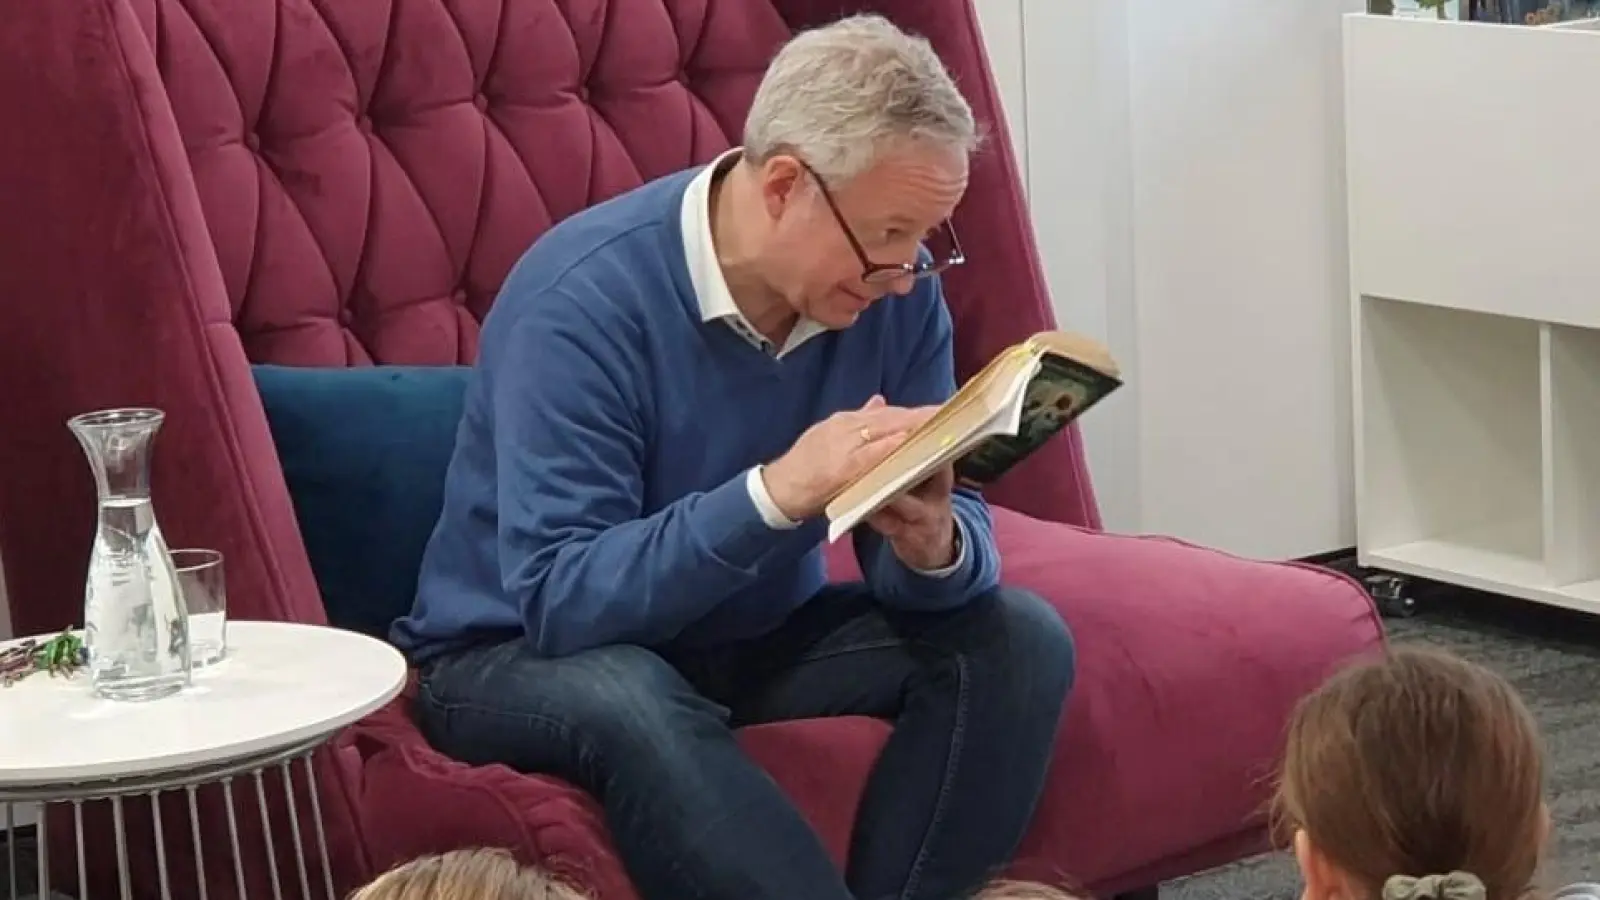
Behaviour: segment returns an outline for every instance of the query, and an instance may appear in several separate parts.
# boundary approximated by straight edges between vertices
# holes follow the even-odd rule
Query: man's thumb
[[[885,406],[885,401],[881,394],[875,394],[861,407],[864,411]]]

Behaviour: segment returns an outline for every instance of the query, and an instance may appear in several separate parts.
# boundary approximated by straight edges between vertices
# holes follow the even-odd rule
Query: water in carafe
[[[190,683],[190,654],[186,610],[170,555],[155,516],[149,490],[150,444],[164,417],[158,409],[117,409],[85,414],[68,422],[90,461],[99,497],[98,525],[90,557],[85,596],[84,639],[92,688],[99,696],[120,700],[148,700],[174,695]]]

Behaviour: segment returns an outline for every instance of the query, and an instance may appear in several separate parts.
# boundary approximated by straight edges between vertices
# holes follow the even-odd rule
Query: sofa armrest
[[[593,798],[568,783],[546,776],[524,775],[502,765],[471,766],[451,759],[432,749],[411,720],[409,700],[401,699],[356,725],[354,743],[361,753],[361,827],[374,875],[419,856],[473,846],[510,848],[524,863],[535,864],[605,900],[637,900],[638,895],[616,860],[600,806]]]
[[[1002,508],[994,512],[1004,583],[1039,594],[1060,612],[1075,637],[1078,670],[1050,781],[1018,860],[1019,873],[1048,878],[1064,870],[1081,884],[1116,885],[1165,861],[1190,858],[1211,866],[1233,858],[1223,854],[1265,840],[1265,815],[1289,715],[1296,702],[1352,657],[1382,648],[1384,632],[1371,600],[1353,579],[1316,566],[1248,560],[1171,539],[1108,534],[1035,519]],[[841,581],[859,577],[854,559],[842,544],[829,547],[830,578]],[[1104,810],[1116,810],[1116,822],[1106,822]]]

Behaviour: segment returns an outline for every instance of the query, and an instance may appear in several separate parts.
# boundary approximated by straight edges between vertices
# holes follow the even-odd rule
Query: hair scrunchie
[[[1472,873],[1458,870],[1447,873],[1416,877],[1404,875],[1393,875],[1385,881],[1382,892],[1382,900],[1486,900],[1486,889],[1481,880]]]

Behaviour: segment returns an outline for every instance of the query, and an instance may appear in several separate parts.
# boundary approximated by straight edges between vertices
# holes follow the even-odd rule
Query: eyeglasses
[[[878,263],[869,258],[862,244],[846,221],[824,180],[804,160],[797,160],[816,183],[829,209],[863,268],[862,281],[868,283],[884,284],[909,276],[914,279],[929,277],[966,262],[964,252],[951,222],[947,219],[931,234],[929,243],[934,244],[937,238],[944,238],[948,245],[937,250],[929,259],[908,263]]]

